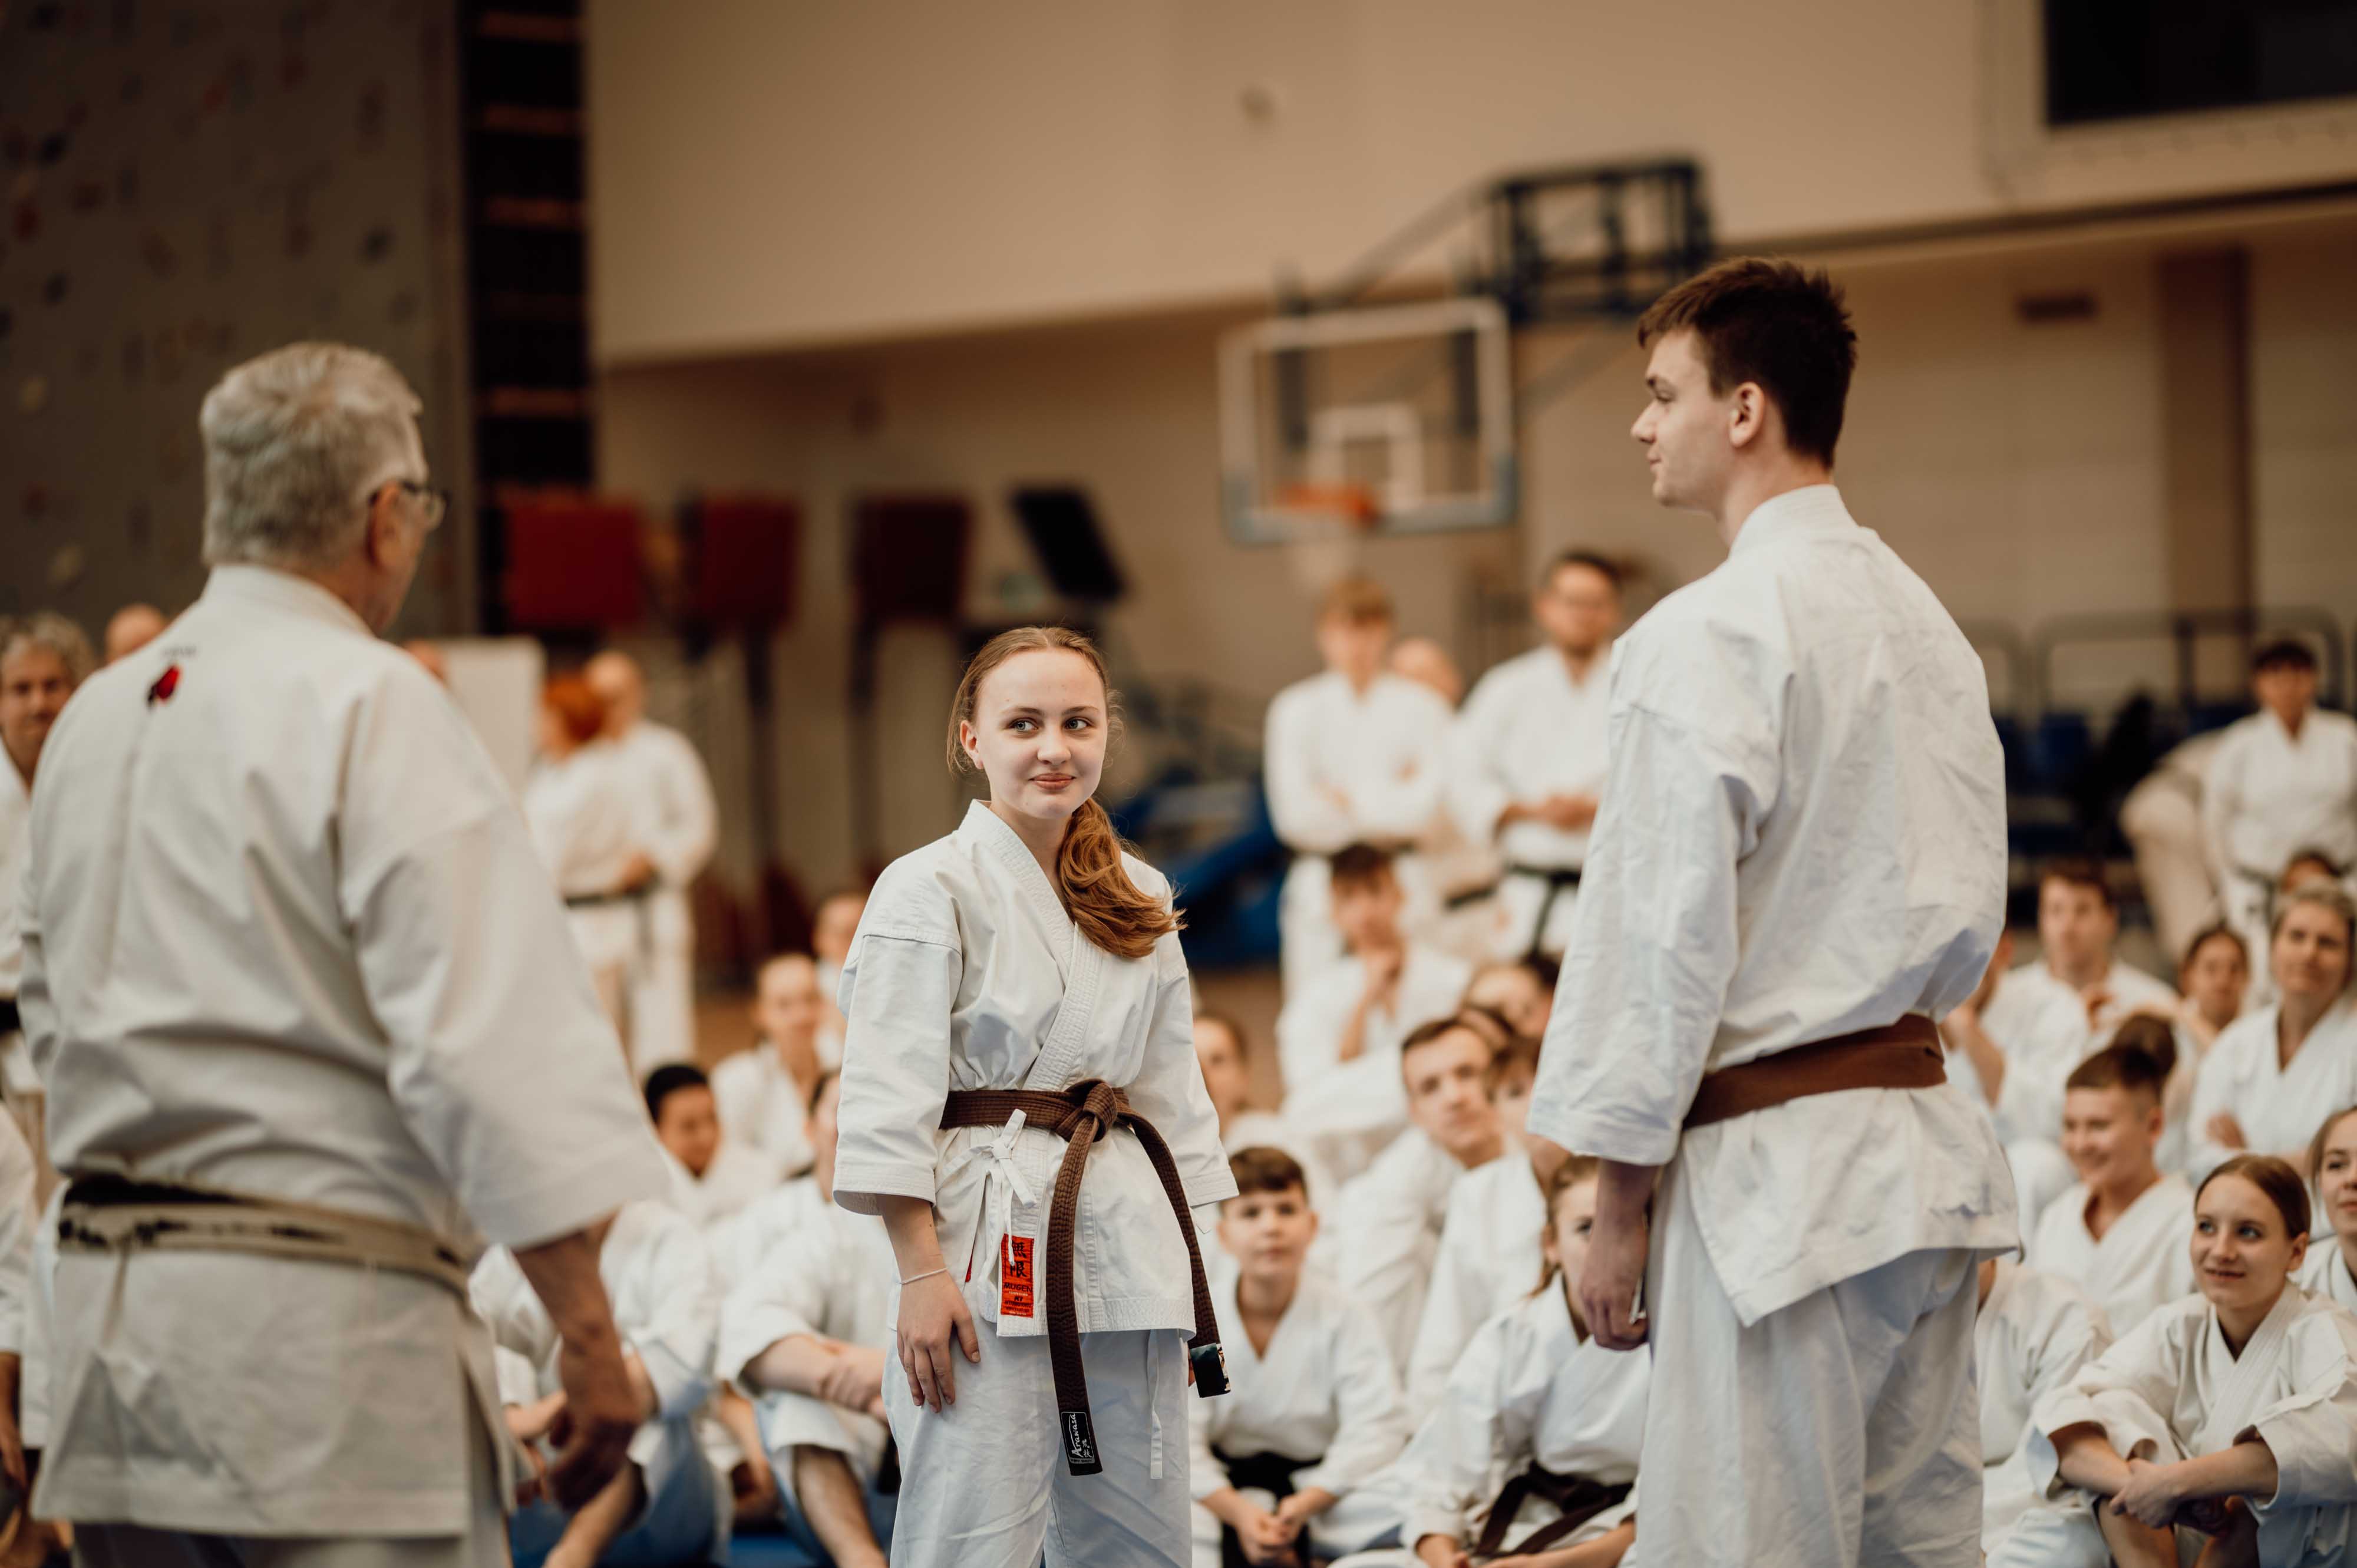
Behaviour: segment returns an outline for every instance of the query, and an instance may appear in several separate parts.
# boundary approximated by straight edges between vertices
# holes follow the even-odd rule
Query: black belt
[[[1540,1552],[1571,1534],[1594,1517],[1623,1500],[1632,1489],[1631,1484],[1605,1485],[1583,1477],[1555,1473],[1534,1463],[1507,1482],[1491,1508],[1472,1554],[1477,1559],[1497,1556],[1504,1550],[1505,1535],[1524,1502],[1534,1497],[1546,1499],[1560,1509],[1560,1517],[1540,1527],[1512,1549],[1516,1556]]]
[[[1547,886],[1534,919],[1527,952],[1531,956],[1541,955],[1552,909],[1563,893],[1577,888],[1583,872],[1580,867],[1534,865],[1510,864],[1504,875],[1544,881]]]
[[[20,1032],[22,1026],[21,1014],[16,997],[0,997],[0,1035]]]
[[[1278,1501],[1296,1494],[1295,1477],[1302,1471],[1323,1462],[1319,1459],[1297,1459],[1273,1451],[1235,1456],[1215,1446],[1211,1450],[1224,1468],[1231,1487],[1237,1489],[1254,1488],[1265,1492]],[[1221,1524],[1222,1568],[1254,1568],[1232,1526]],[[1297,1539],[1288,1556],[1281,1556],[1264,1563],[1261,1568],[1299,1564],[1305,1562]]]

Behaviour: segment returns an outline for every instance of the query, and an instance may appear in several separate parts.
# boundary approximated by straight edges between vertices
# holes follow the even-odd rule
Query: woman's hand
[[[954,1402],[954,1359],[950,1348],[953,1341],[969,1361],[979,1363],[979,1337],[971,1313],[954,1279],[945,1272],[915,1281],[902,1288],[896,1334],[900,1364],[908,1378],[912,1400],[939,1412]]]
[[[2150,1529],[2172,1527],[2185,1500],[2177,1466],[2158,1466],[2137,1457],[2128,1460],[2128,1477],[2108,1505],[2115,1514],[2128,1516]]]

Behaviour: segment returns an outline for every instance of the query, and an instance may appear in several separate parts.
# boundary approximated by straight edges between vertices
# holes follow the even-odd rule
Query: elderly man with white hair
[[[608,650],[592,659],[583,672],[607,707],[606,735],[641,806],[641,850],[655,865],[658,879],[647,903],[649,941],[630,974],[628,1004],[630,1055],[640,1077],[658,1065],[695,1057],[694,1020],[694,929],[686,890],[714,854],[717,834],[717,811],[708,774],[692,742],[677,731],[645,717],[645,682],[638,663],[619,650]]]
[[[67,1183],[52,1230],[50,1421],[34,1512],[74,1521],[78,1563],[458,1564],[504,1561],[515,1452],[505,1439],[489,1335],[467,1305],[467,1266],[485,1240],[508,1245],[557,1330],[565,1411],[554,1465],[533,1483],[576,1507],[616,1476],[640,1414],[597,1271],[600,1226],[626,1202],[663,1193],[662,1164],[512,797],[458,711],[417,663],[383,640],[444,506],[428,483],[413,392],[387,361],[352,348],[305,342],[236,367],[204,399],[207,588],[165,638],[88,680],[45,746],[33,795],[21,1005],[48,1100],[51,1152]]]

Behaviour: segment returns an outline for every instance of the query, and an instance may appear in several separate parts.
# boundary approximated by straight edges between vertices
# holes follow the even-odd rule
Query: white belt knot
[[[949,1177],[977,1159],[988,1161],[993,1168],[991,1175],[1005,1178],[998,1189],[999,1228],[1002,1238],[1012,1233],[1012,1207],[1017,1198],[1028,1207],[1038,1202],[1036,1190],[1017,1162],[1017,1138],[1026,1122],[1026,1112],[1017,1109],[996,1134],[987,1138],[977,1137],[951,1164],[942,1175]]]

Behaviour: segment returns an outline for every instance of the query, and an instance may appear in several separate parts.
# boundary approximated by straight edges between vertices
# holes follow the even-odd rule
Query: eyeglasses
[[[447,513],[451,499],[448,491],[421,483],[404,479],[393,481],[398,488],[418,499],[425,515],[426,526],[431,529],[438,526]]]

